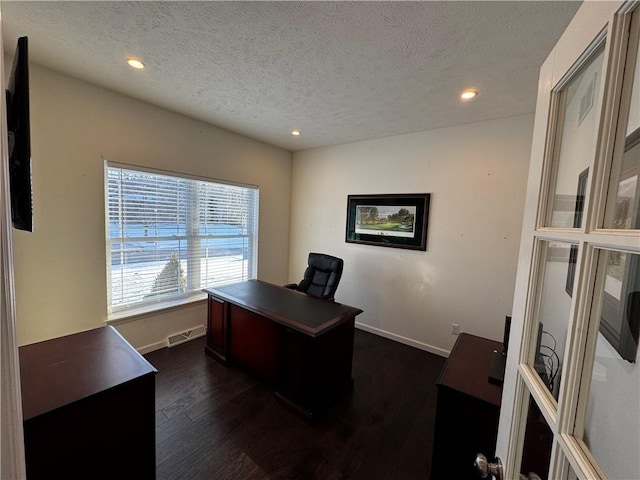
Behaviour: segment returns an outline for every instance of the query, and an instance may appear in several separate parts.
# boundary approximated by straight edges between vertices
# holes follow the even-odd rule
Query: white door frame
[[[1,258],[0,269],[0,478],[18,480],[26,478],[24,454],[24,444],[18,352],[16,337],[16,319],[12,240],[12,231],[8,182],[8,157],[6,107],[6,98],[2,93],[0,103],[0,158],[1,162],[0,173],[0,254]],[[4,51],[2,37],[2,15],[0,11],[0,80],[1,92],[5,92]]]
[[[610,119],[615,113],[606,98],[620,88],[621,79],[615,78],[609,79],[608,70],[615,71],[619,45],[612,44],[612,28],[619,19],[616,13],[627,13],[635,6],[634,2],[611,1],[601,2],[585,1],[544,63],[541,67],[531,156],[516,280],[512,320],[496,450],[495,455],[503,459],[505,478],[518,478],[530,394],[535,400],[554,434],[576,428],[575,412],[584,407],[584,401],[578,400],[576,391],[585,381],[579,370],[568,368],[565,373],[557,410],[538,383],[529,380],[536,373],[527,371],[534,348],[532,312],[535,307],[532,286],[537,280],[536,238],[556,239],[581,245],[575,272],[582,270],[588,274],[577,275],[576,291],[580,290],[586,299],[593,291],[593,263],[591,254],[595,245],[622,247],[634,252],[639,251],[638,235],[618,232],[595,231],[604,210],[604,204],[594,204],[585,211],[585,226],[577,231],[570,229],[546,229],[540,226],[546,205],[545,198],[547,192],[545,163],[553,147],[546,140],[552,130],[554,89],[581,66],[581,61],[599,45],[605,42],[603,78],[600,97],[606,106],[605,118]],[[555,435],[550,474],[550,479],[560,474],[565,477],[569,466],[559,454],[559,443],[565,446],[564,453],[576,469],[600,479],[604,476],[590,457],[574,447],[566,435]],[[582,359],[587,348],[596,348],[585,340],[596,337],[583,328],[590,313],[582,306],[578,312],[576,294],[573,295],[565,359]],[[609,163],[595,163],[599,169],[588,180],[588,198],[598,200],[607,184]],[[615,133],[604,120],[599,129],[603,130],[597,150],[598,157],[605,158],[612,152],[612,139]],[[588,360],[581,368],[591,368]],[[578,418],[578,428],[583,428],[582,421]],[[597,108],[598,119],[602,112]]]

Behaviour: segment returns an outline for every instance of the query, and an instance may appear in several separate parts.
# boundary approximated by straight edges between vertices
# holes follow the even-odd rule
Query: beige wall
[[[259,278],[277,283],[300,280],[308,251],[324,251],[344,257],[346,265],[337,300],[365,309],[358,318],[361,328],[443,355],[452,347],[451,323],[459,323],[462,331],[501,339],[504,315],[510,314],[532,128],[532,115],[294,153],[294,163],[288,152],[47,70],[33,65],[31,75],[32,142],[35,232],[31,234],[14,230],[15,266],[19,343],[26,344],[103,325],[106,319],[106,286],[103,171],[104,159],[252,184],[260,185],[260,213]],[[427,192],[432,193],[427,252],[345,244],[346,196],[350,193],[396,193]],[[167,335],[204,323],[206,306],[199,303],[117,325],[131,344],[144,351],[162,346]]]
[[[287,280],[291,178],[291,153],[248,138],[132,99],[37,66],[31,65],[31,117],[34,211],[35,230],[32,234],[13,230],[19,344],[27,344],[104,325],[107,316],[104,205],[104,159],[260,186],[260,233],[258,274],[261,279],[281,283]],[[158,346],[167,335],[204,323],[206,307],[201,303],[143,318],[117,327],[135,347],[143,349]]]
[[[364,309],[357,320],[362,328],[435,353],[447,354],[456,339],[451,333],[451,323],[458,323],[463,331],[500,340],[502,336],[505,316],[511,313],[534,116],[523,116],[294,153],[289,281],[297,281],[301,277],[309,251],[321,251],[345,258],[345,269],[336,300]],[[347,194],[417,193],[431,193],[431,203],[426,252],[344,243]]]

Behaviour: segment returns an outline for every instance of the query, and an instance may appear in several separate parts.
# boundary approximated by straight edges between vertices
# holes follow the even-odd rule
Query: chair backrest
[[[308,266],[305,271],[303,280],[299,284],[297,290],[304,292],[310,295],[322,298],[334,298],[343,270],[343,260],[334,256],[318,253],[310,253],[308,257]]]

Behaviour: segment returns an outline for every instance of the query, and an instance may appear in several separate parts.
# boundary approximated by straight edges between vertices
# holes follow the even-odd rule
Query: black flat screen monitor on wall
[[[32,188],[31,171],[29,94],[28,37],[19,37],[6,92],[9,159],[9,175],[12,224],[17,229],[33,232]]]

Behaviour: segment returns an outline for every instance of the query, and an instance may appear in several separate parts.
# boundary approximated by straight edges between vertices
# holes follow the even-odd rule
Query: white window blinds
[[[257,266],[258,216],[258,188],[241,186],[172,175],[164,172],[144,171],[109,163],[106,167],[106,198],[108,296],[110,313],[147,305],[159,308],[180,298],[199,293],[203,288],[256,278]]]

